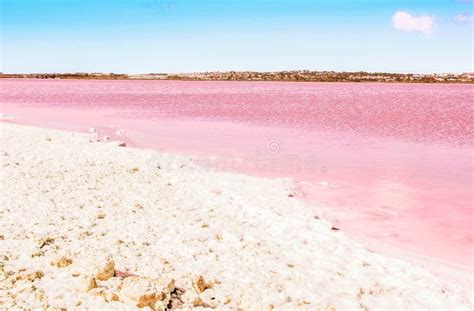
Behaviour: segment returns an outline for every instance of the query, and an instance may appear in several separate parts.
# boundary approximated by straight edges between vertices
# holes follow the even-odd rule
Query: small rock
[[[40,249],[46,246],[54,243],[54,239],[50,237],[46,237],[44,238],[43,238],[38,241],[38,245]]]
[[[138,167],[134,167],[130,169],[129,168],[128,172],[131,173],[139,172],[139,168]]]
[[[97,280],[104,281],[105,281],[114,276],[115,266],[113,259],[107,258],[98,266],[96,268],[94,272],[94,276]]]
[[[106,290],[102,293],[102,297],[104,298],[106,302],[119,301],[119,297],[114,293]]]
[[[125,279],[120,290],[120,297],[122,301],[130,303],[139,308],[149,307],[152,309],[158,309],[160,308],[165,309],[168,304],[171,294],[174,289],[174,280],[172,280],[166,284],[154,279],[143,278],[137,276],[133,276]]]
[[[97,296],[103,298],[106,302],[119,301],[119,297],[116,293],[111,290],[107,288],[102,287],[98,287],[93,289],[92,289],[88,292],[92,295]]]
[[[177,309],[183,304],[178,298],[172,297],[169,302],[167,308],[170,309]]]
[[[83,277],[79,278],[77,287],[75,288],[82,292],[87,292],[95,288],[97,288],[97,284],[95,278],[90,276],[81,276]]]
[[[60,268],[66,267],[72,264],[72,259],[68,258],[63,256],[53,261],[52,264],[57,267]]]
[[[28,272],[24,272],[17,275],[16,280],[24,280],[33,281],[37,279],[41,279],[44,275],[44,273],[40,270],[36,270],[38,271]]]
[[[194,307],[198,307],[203,306],[203,302],[201,298],[200,297],[196,297],[194,301],[193,300],[193,305]]]
[[[308,301],[306,300],[302,300],[298,302],[297,305],[298,306],[302,306],[312,304]]]
[[[214,284],[211,282],[206,282],[203,276],[201,275],[193,280],[193,287],[198,294],[202,293],[203,292],[207,289],[208,289],[212,288]]]
[[[37,251],[36,251],[31,254],[31,258],[39,257],[44,256],[45,252],[41,250]]]
[[[103,136],[102,139],[102,141],[107,142],[111,139],[110,138],[109,136]]]
[[[193,306],[196,307],[212,308],[214,307],[209,304],[203,301],[200,297],[196,297],[194,301],[193,302]]]
[[[185,292],[186,290],[182,288],[177,287],[171,292],[171,296],[169,302],[167,306],[168,309],[177,309],[181,307],[184,303],[184,301],[182,297],[181,297]]]
[[[95,128],[89,128],[89,133],[97,133],[97,129]]]

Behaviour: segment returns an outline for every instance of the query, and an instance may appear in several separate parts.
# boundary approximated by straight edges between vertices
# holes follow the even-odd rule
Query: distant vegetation
[[[21,74],[6,74],[0,73],[0,78],[15,78],[50,79],[108,79],[112,80],[117,79],[129,79],[129,76],[125,74],[103,73],[43,73]]]
[[[474,83],[474,73],[470,73],[456,74],[452,73],[436,74],[409,74],[387,73],[378,72],[374,73],[366,72],[345,72],[323,71],[311,71],[303,70],[301,71],[259,72],[242,71],[190,73],[178,74],[173,74],[159,73],[132,75],[108,73],[67,73],[61,74],[57,73],[13,74],[0,74],[0,78],[24,78],[47,79],[99,79],[122,80],[131,79],[135,80],[139,79],[146,80],[185,80],[208,81],[277,81],[300,82],[375,82],[398,83]]]

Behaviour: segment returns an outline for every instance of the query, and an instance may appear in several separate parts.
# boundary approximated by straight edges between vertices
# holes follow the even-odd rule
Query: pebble
[[[201,275],[193,279],[193,287],[198,294],[199,294],[205,291],[205,290],[213,287],[214,283],[210,282],[206,282],[203,276]]]
[[[88,292],[93,289],[97,287],[97,284],[95,278],[91,276],[85,275],[81,275],[80,277],[79,275],[77,282],[76,289],[82,292]]]
[[[95,269],[94,273],[94,277],[98,280],[105,281],[114,276],[115,266],[115,265],[114,261],[110,258],[106,258],[99,262]]]
[[[57,259],[52,262],[53,265],[59,268],[63,268],[68,266],[72,264],[73,260],[67,257],[64,256]]]
[[[140,308],[149,307],[153,309],[166,308],[167,305],[175,286],[174,284],[174,280],[167,282],[161,282],[156,279],[145,278],[136,276],[132,276],[124,279],[120,291],[120,298],[125,302],[136,306]]]

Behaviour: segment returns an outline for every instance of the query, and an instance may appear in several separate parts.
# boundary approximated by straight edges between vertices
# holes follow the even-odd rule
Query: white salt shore
[[[207,308],[252,310],[283,309],[330,310],[385,309],[473,309],[472,289],[449,284],[423,269],[408,263],[368,251],[323,220],[315,218],[310,209],[290,195],[292,181],[255,178],[242,175],[214,172],[193,166],[189,158],[162,154],[150,151],[119,147],[115,144],[94,141],[89,134],[69,133],[1,123],[0,156],[1,160],[0,253],[0,309],[33,308],[103,309],[116,310],[142,307],[154,309],[179,308]]]

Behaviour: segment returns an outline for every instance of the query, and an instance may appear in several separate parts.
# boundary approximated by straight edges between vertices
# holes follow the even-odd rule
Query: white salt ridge
[[[293,184],[287,179],[271,180],[226,173],[212,172],[193,166],[188,158],[104,144],[89,143],[90,135],[55,131],[1,123],[1,146],[2,151],[0,225],[0,293],[1,309],[33,308],[132,309],[144,302],[158,309],[167,304],[184,308],[196,306],[241,309],[351,309],[472,309],[472,289],[449,284],[419,267],[368,251],[323,220],[315,218],[310,209],[294,198],[289,197]],[[132,273],[137,276],[124,278],[110,275],[111,263],[116,270]],[[105,273],[100,281],[96,273]]]

